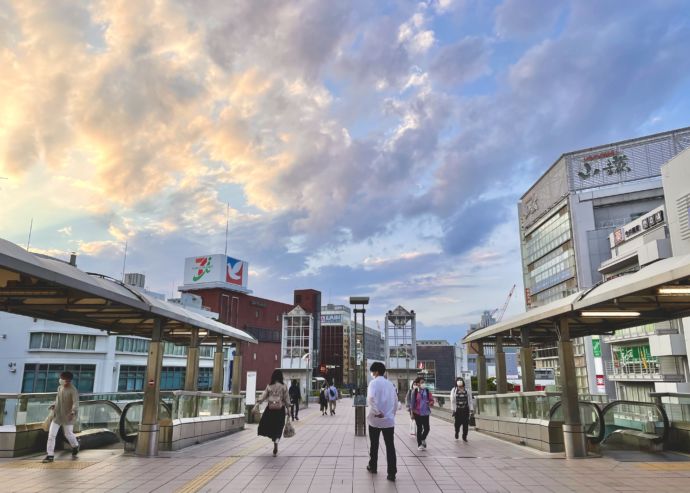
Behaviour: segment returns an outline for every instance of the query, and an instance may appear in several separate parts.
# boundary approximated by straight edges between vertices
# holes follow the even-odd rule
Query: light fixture
[[[690,286],[666,286],[658,288],[658,294],[663,295],[690,295]]]
[[[599,318],[632,318],[640,316],[640,312],[632,311],[582,311],[581,314],[582,317]]]

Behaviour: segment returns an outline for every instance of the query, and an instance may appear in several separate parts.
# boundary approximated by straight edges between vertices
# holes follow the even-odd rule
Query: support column
[[[241,388],[242,372],[242,344],[239,340],[235,344],[235,353],[233,359],[232,386],[231,391],[233,395],[240,395]]]
[[[196,391],[198,387],[199,357],[199,328],[193,328],[187,356],[187,365],[186,369],[184,390],[189,391]]]
[[[587,456],[586,439],[580,416],[574,360],[573,344],[570,338],[570,332],[567,320],[561,320],[557,326],[559,330],[559,341],[558,345],[562,392],[561,401],[564,418],[563,433],[566,458],[579,458]]]
[[[224,371],[223,336],[219,334],[217,337],[216,348],[214,356],[213,379],[212,392],[216,393],[220,393],[223,391]]]
[[[159,414],[160,390],[160,382],[162,369],[163,351],[163,321],[155,318],[148,355],[146,377],[144,392],[142,415],[136,446],[136,454],[143,456],[158,456]]]
[[[486,360],[484,352],[484,345],[482,341],[478,341],[477,344],[477,370],[478,392],[479,395],[487,395],[487,373]]]
[[[522,379],[522,391],[527,392],[535,391],[535,377],[533,353],[529,341],[529,328],[523,328],[521,331],[521,344],[520,355]]]
[[[496,363],[496,377],[497,393],[502,394],[507,393],[507,379],[506,366],[505,353],[503,349],[503,336],[497,334],[496,339],[495,353]]]

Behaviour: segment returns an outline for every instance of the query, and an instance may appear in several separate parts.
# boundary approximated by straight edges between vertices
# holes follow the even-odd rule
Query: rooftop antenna
[[[29,251],[32,233],[33,222],[33,218],[31,218],[30,225],[30,227],[28,237],[27,244],[26,248],[27,252]]]
[[[226,258],[227,256],[228,241],[229,223],[229,202],[227,203],[226,214],[226,220],[225,241],[225,249],[224,254]]]
[[[122,275],[122,282],[126,281],[125,280],[125,275],[126,265],[128,246],[128,239],[126,239],[125,245],[123,262]]]

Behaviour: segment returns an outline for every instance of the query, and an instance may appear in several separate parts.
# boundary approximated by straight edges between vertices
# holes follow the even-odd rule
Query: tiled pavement
[[[417,451],[415,439],[408,435],[408,418],[404,412],[399,414],[396,432],[396,448],[398,455],[398,476],[395,485],[385,478],[385,448],[379,452],[379,475],[370,475],[365,468],[368,458],[367,439],[354,437],[354,413],[349,400],[339,402],[336,416],[321,416],[314,405],[302,411],[295,438],[281,440],[279,457],[271,457],[272,445],[268,439],[256,436],[256,425],[248,425],[245,431],[217,440],[153,458],[142,458],[126,455],[118,450],[84,450],[77,461],[72,462],[65,453],[54,464],[40,465],[41,456],[19,459],[0,459],[0,492],[196,492],[290,492],[300,493],[435,492],[542,492],[593,491],[690,492],[690,462],[619,462],[609,458],[566,460],[560,455],[546,454],[470,432],[469,443],[454,440],[452,424],[432,418],[427,451]]]

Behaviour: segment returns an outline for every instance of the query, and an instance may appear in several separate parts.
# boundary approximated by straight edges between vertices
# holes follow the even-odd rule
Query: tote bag
[[[284,428],[283,435],[286,438],[290,438],[294,436],[295,434],[295,430],[293,425],[289,418],[287,420]]]

